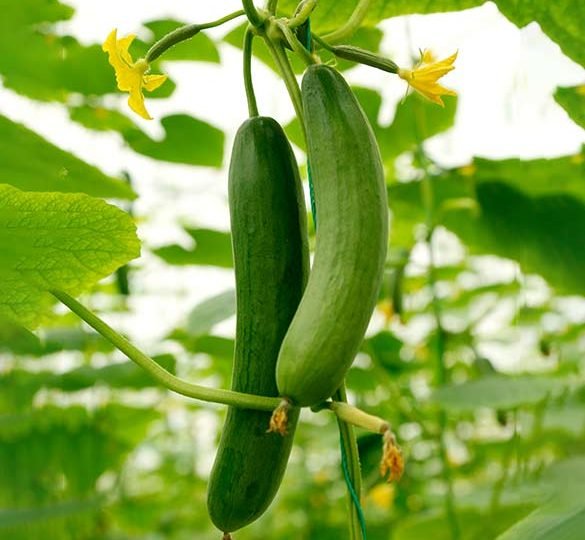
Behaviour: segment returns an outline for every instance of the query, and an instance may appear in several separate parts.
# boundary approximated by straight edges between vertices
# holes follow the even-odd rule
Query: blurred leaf
[[[94,167],[53,145],[31,130],[0,115],[0,160],[3,164],[0,174],[0,183],[10,184],[25,191],[78,192],[100,197],[131,199],[137,197],[130,186],[122,180],[115,179],[107,176]]]
[[[581,85],[574,87],[558,87],[554,95],[555,99],[565,110],[573,121],[581,127],[585,129],[585,85]]]
[[[207,334],[215,325],[227,319],[235,314],[236,306],[235,291],[231,289],[210,298],[195,306],[188,316],[186,328],[189,335],[194,336],[199,336]]]
[[[546,159],[523,160],[519,159],[493,160],[474,158],[472,165],[458,170],[474,180],[477,185],[485,182],[489,183],[495,181],[504,183],[530,196],[540,196],[556,194],[570,195],[585,204],[585,151],[578,154],[556,158]]]
[[[372,0],[370,8],[364,22],[367,25],[375,25],[380,21],[391,17],[416,13],[429,13],[449,11],[457,11],[481,5],[486,0]],[[351,15],[357,4],[358,0],[320,0],[311,18],[314,29],[319,33],[332,30],[346,22]],[[285,14],[289,15],[293,13],[298,1],[294,0],[282,0],[279,5],[279,9]]]
[[[179,114],[163,117],[160,121],[165,132],[164,138],[160,141],[152,139],[146,134],[127,116],[117,111],[99,107],[84,105],[70,108],[70,115],[71,119],[90,129],[98,131],[115,131],[119,132],[127,144],[136,152],[157,160],[203,166],[221,167],[223,159],[224,133],[219,129],[207,123],[185,114]]]
[[[585,25],[585,10],[580,0],[559,0],[552,2],[545,0],[494,0],[500,11],[510,20],[519,27],[523,27],[534,21],[538,23],[544,33],[557,43],[565,54],[585,67],[585,37],[582,30]]]
[[[125,140],[134,151],[158,160],[195,165],[218,167],[222,165],[223,157],[224,135],[221,130],[207,123],[185,114],[177,114],[164,117],[160,120],[166,136],[160,141],[153,140],[139,129],[126,131],[122,133]]]
[[[11,321],[0,317],[0,352],[11,352],[22,355],[27,354],[36,354],[42,351],[41,343],[38,337],[25,328]]]
[[[112,272],[118,267],[139,255],[140,247],[133,221],[127,214],[101,200],[78,194],[42,193],[24,193],[10,186],[0,184],[0,250],[2,254],[2,266],[0,270],[0,316],[11,319],[24,326],[31,327],[37,325],[46,314],[53,300],[48,290],[59,289],[74,295],[78,294]]]
[[[558,292],[585,293],[585,283],[581,278],[581,269],[585,267],[585,203],[566,195],[549,195],[538,197],[529,197],[505,184],[498,182],[482,182],[476,189],[479,212],[463,208],[451,210],[444,215],[443,223],[460,237],[473,253],[489,253],[516,260],[526,274],[532,272],[542,275]]]
[[[378,365],[394,376],[414,367],[402,361],[400,357],[400,351],[404,343],[393,334],[387,331],[382,331],[372,337],[365,339],[362,345],[362,350],[371,356],[372,360]]]
[[[435,104],[412,93],[405,99],[397,104],[393,121],[387,126],[380,125],[378,120],[382,103],[381,95],[376,90],[358,87],[353,87],[354,91],[374,129],[382,157],[386,161],[392,160],[402,153],[414,150],[418,144],[431,137],[447,130],[453,126],[457,104],[457,99],[449,96],[444,100],[445,104],[444,108],[439,107]]]
[[[4,530],[19,526],[27,528],[39,521],[48,521],[73,515],[80,513],[94,512],[99,509],[102,503],[101,499],[91,499],[89,500],[71,501],[61,502],[58,504],[25,509],[4,510],[0,508],[0,530]],[[11,531],[11,534],[17,534],[17,531]]]
[[[188,250],[178,245],[164,246],[154,250],[155,254],[170,264],[177,265],[206,265],[215,266],[223,268],[233,268],[231,237],[230,233],[207,229],[193,229],[187,228],[186,231],[192,238],[195,242],[195,248]]]
[[[566,382],[555,378],[533,375],[512,376],[498,375],[491,375],[478,380],[470,381],[460,384],[447,386],[439,388],[433,393],[432,399],[444,408],[451,411],[464,412],[472,412],[480,407],[487,407],[495,409],[512,409],[524,405],[534,405],[540,402],[549,395],[557,393],[566,386]]]
[[[525,515],[528,509],[526,506],[499,507],[494,513],[488,512],[482,512],[472,509],[457,509],[456,514],[457,524],[460,532],[459,539],[464,540],[486,540],[494,538],[498,533],[504,530],[520,518]],[[451,540],[453,536],[452,527],[447,517],[434,511],[408,517],[399,523],[392,536],[392,540],[421,540],[429,537],[435,540]]]

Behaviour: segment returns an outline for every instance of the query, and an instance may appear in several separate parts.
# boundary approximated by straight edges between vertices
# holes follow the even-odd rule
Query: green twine
[[[349,493],[358,515],[358,519],[363,540],[367,540],[365,517],[360,503],[359,496],[354,488],[348,466],[346,449],[343,438],[340,431],[340,440],[341,462],[343,474]],[[317,214],[311,170],[310,164],[307,158],[307,168],[311,209],[315,230],[317,230]],[[312,47],[310,19],[308,19],[306,26],[306,48],[311,51]]]
[[[307,158],[307,168],[311,209],[315,230],[317,229],[317,215],[313,184],[310,164]],[[306,37],[305,35],[306,48],[310,51],[312,51],[312,43],[311,26],[310,19],[307,19],[306,24]]]
[[[353,486],[347,462],[346,452],[343,438],[340,434],[341,463],[345,481],[352,500],[356,509],[363,540],[367,540],[366,525],[364,513],[360,503],[359,496],[356,492]]]

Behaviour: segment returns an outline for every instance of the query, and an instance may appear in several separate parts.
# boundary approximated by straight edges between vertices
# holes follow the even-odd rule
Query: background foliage
[[[398,104],[390,122],[381,121],[384,97],[373,88],[355,87],[378,138],[387,172],[389,206],[392,217],[391,248],[378,310],[347,382],[355,404],[391,421],[407,456],[406,475],[398,485],[385,485],[378,476],[379,437],[361,433],[359,443],[365,483],[364,503],[370,539],[579,540],[585,523],[585,309],[585,156],[582,152],[545,159],[477,159],[448,168],[428,158],[425,141],[452,128],[457,118],[457,99],[447,99],[444,110],[410,96]],[[89,288],[82,301],[120,323],[145,291],[133,278],[137,267],[213,267],[232,272],[230,237],[225,231],[184,224],[189,243],[142,247],[142,257],[107,280],[98,281],[139,254],[132,217],[134,201],[141,198],[141,178],[106,174],[8,117],[0,118],[0,537],[14,539],[173,539],[218,537],[206,515],[204,490],[225,410],[172,396],[52,301],[48,291],[57,287],[76,294]],[[3,85],[31,102],[59,103],[81,129],[116,133],[129,149],[147,159],[219,169],[225,162],[226,136],[217,125],[181,112],[161,116],[158,136],[114,105],[115,81],[100,46],[59,31],[74,9],[56,0],[0,1],[0,73]],[[340,472],[336,426],[325,413],[304,415],[282,491],[268,513],[237,538],[336,539],[346,536],[345,491]],[[233,338],[218,328],[234,314],[234,292],[230,288],[199,303],[150,353],[169,370],[205,384],[229,387]],[[496,1],[497,8],[519,28],[535,21],[571,60],[583,65],[585,9],[577,0]],[[374,26],[386,19],[416,13],[454,11],[480,6],[481,0],[374,1],[364,26],[351,41],[377,51],[384,33]],[[179,61],[221,64],[220,48],[226,43],[240,47],[242,28],[234,27],[221,36],[204,34],[174,49],[154,71],[159,73]],[[316,31],[327,32],[345,22],[357,0],[321,0],[312,20]],[[585,128],[585,86],[559,86],[553,96],[575,123]],[[153,41],[184,21],[148,20],[133,52],[139,57]],[[298,123],[280,117],[294,143],[302,147]],[[169,81],[150,97],[171,100],[176,85]],[[296,1],[280,0],[283,13],[291,13]],[[265,50],[257,48],[257,57],[271,67]],[[101,199],[116,203],[124,212],[104,203]],[[137,218],[148,226],[149,215]]]

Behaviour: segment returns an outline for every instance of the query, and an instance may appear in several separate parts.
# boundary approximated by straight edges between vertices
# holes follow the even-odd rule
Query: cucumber
[[[229,198],[236,281],[237,312],[236,339],[232,385],[233,390],[267,396],[279,396],[275,379],[275,367],[280,345],[301,299],[309,269],[309,259],[304,198],[294,155],[282,129],[275,120],[264,116],[248,119],[240,128],[235,139],[229,173]],[[254,521],[266,510],[278,490],[290,453],[298,411],[291,411],[287,436],[267,432],[271,413],[229,407],[209,484],[207,502],[210,516],[214,524],[224,533],[232,532]]]
[[[308,67],[302,82],[302,92],[309,162],[311,167],[318,222],[313,266],[303,298],[281,346],[277,366],[277,383],[280,394],[299,406],[314,405],[328,398],[338,389],[358,350],[375,306],[382,279],[388,240],[388,209],[383,167],[375,136],[360,106],[348,85],[337,71],[325,65]]]

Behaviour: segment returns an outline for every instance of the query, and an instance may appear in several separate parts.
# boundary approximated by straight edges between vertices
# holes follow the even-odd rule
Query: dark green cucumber
[[[277,381],[280,394],[300,406],[313,405],[330,397],[339,387],[357,352],[375,306],[383,274],[383,268],[387,250],[388,226],[387,200],[382,161],[373,132],[360,106],[348,85],[337,71],[323,64],[309,67],[301,83],[307,138],[308,157],[311,168],[318,222],[313,266],[303,298],[282,344],[277,365]]]
[[[281,127],[271,118],[258,117],[247,120],[240,128],[235,139],[229,173],[229,197],[236,280],[237,311],[236,338],[232,385],[233,390],[267,396],[278,396],[274,370],[280,345],[301,299],[307,278],[309,265],[305,205],[297,167],[292,150]],[[228,412],[208,488],[208,511],[213,522],[222,532],[232,532],[254,521],[266,510],[278,490],[290,453],[298,412],[290,413],[287,436],[267,432],[271,413],[230,407]]]

